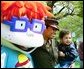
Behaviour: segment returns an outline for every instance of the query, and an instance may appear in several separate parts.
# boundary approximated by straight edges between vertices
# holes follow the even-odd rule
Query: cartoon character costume
[[[53,17],[53,13],[52,15],[48,10],[52,9],[51,8],[38,1],[32,1],[34,2],[30,1],[1,1],[1,68],[33,68],[33,64],[31,55],[29,54],[33,51],[38,47],[42,46],[44,42],[43,36],[42,34],[46,27],[45,28],[45,24],[44,20],[45,16],[52,17]]]

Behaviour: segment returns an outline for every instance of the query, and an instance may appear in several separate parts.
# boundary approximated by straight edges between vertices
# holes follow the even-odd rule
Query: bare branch
[[[61,19],[69,15],[73,16],[74,15],[78,15],[76,14],[71,14],[68,13],[64,14],[64,15],[60,17],[56,17],[57,20]]]
[[[59,12],[53,15],[56,15],[60,13],[61,13],[61,12],[65,7],[64,5]]]

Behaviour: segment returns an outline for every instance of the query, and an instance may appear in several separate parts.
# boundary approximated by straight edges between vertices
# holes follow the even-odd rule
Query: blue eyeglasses
[[[10,26],[10,31],[17,32],[26,32],[29,27],[30,29],[30,30],[36,33],[43,33],[43,32],[46,28],[44,21],[37,19],[32,19],[31,23],[27,17],[21,17],[19,20],[18,18],[13,16],[11,20],[10,21],[6,20],[3,21],[3,23]]]

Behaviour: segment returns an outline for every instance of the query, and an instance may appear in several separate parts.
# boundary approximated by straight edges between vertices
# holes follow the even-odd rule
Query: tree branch
[[[75,14],[71,14],[67,13],[63,15],[63,16],[55,18],[58,20],[63,18],[69,15],[74,16],[72,15],[77,15]]]
[[[60,13],[61,13],[61,12],[65,7],[64,5],[59,12],[53,15],[56,15]]]

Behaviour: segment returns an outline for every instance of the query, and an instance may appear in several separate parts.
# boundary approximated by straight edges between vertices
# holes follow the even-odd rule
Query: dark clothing
[[[83,42],[80,42],[78,50],[79,55],[80,59],[80,68],[83,68]]]
[[[72,44],[65,46],[67,45],[59,44],[58,48],[60,52],[61,50],[65,55],[65,57],[63,57],[59,56],[59,63],[61,64],[65,62],[72,62],[78,55],[77,51],[73,43],[70,43]]]
[[[80,58],[80,60],[83,60],[83,42],[80,42],[80,44],[78,50]]]
[[[57,51],[58,47],[57,49],[56,45],[52,45],[55,46],[55,47],[50,46],[54,43],[49,42],[51,43],[47,42],[43,45],[43,46],[38,48],[33,52],[31,53],[32,59],[33,59],[35,68],[54,68],[54,64],[55,66],[57,61],[58,55],[58,51],[57,53],[58,49]],[[55,51],[52,50],[56,49],[55,50]],[[56,42],[55,41],[55,43],[56,43]],[[54,54],[54,52],[55,52],[55,53]]]

